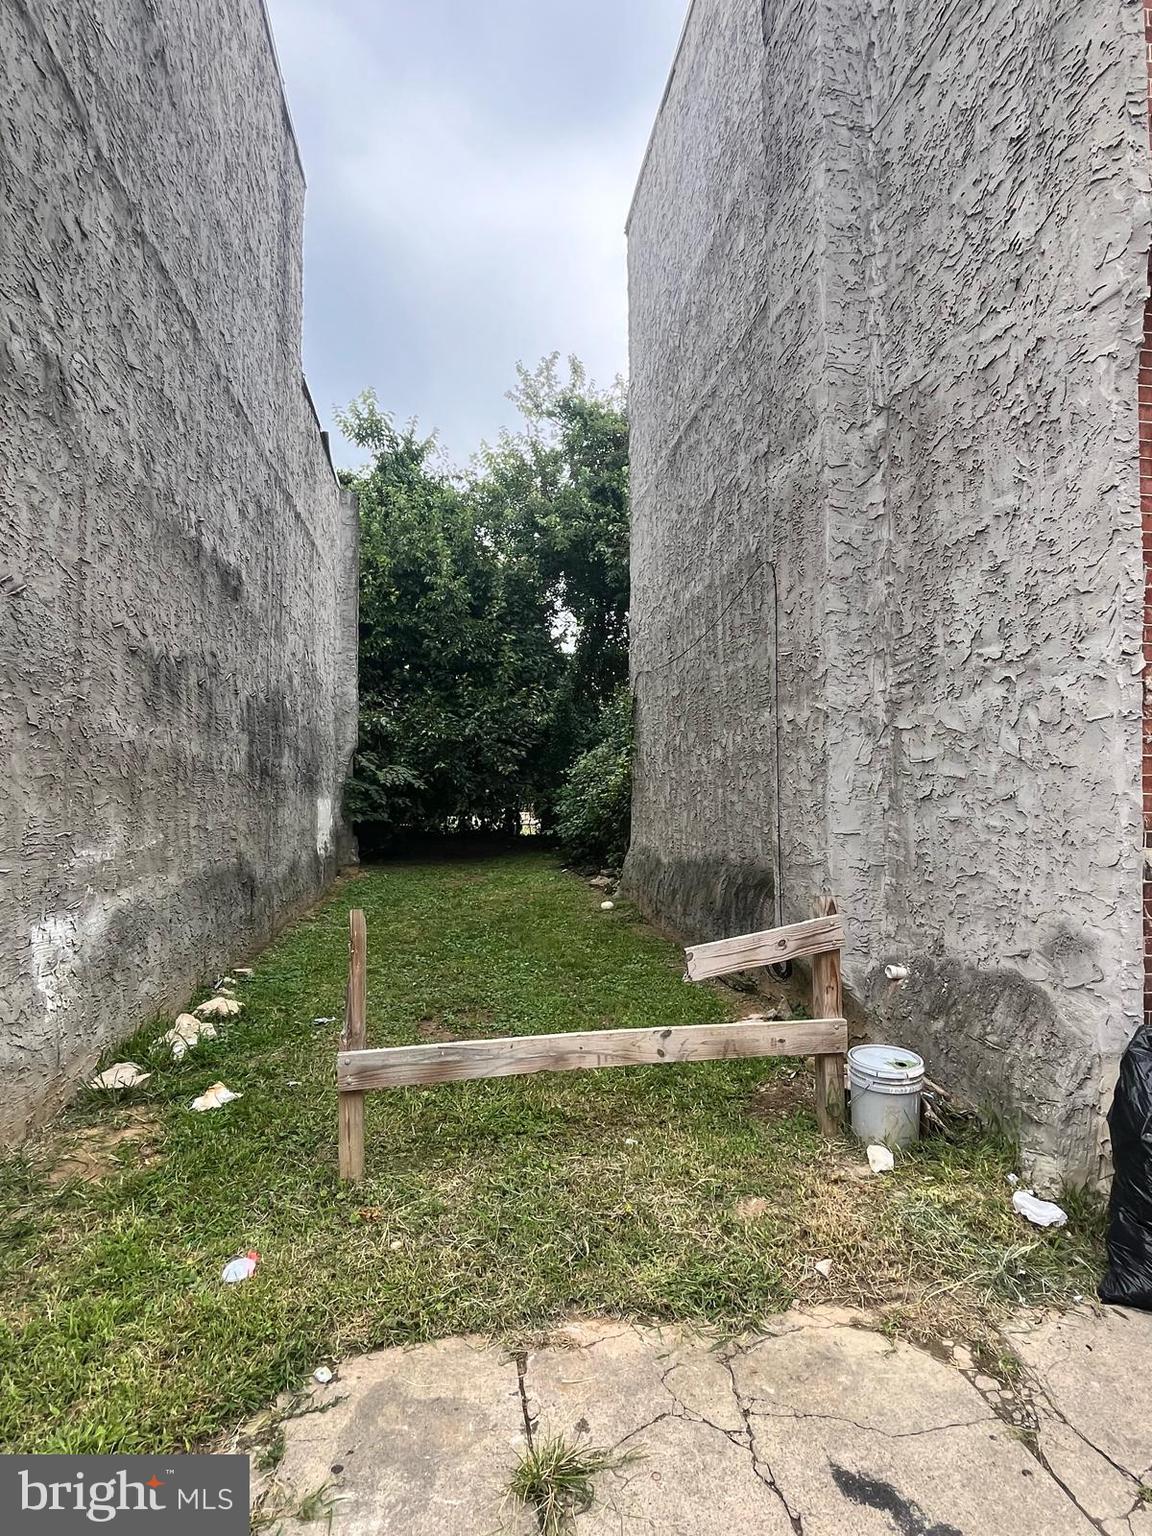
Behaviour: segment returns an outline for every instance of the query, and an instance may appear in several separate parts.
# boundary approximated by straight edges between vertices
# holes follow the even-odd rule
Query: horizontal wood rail
[[[844,1018],[782,1022],[751,1018],[736,1022],[681,1026],[604,1030],[489,1039],[342,1052],[337,1056],[337,1084],[342,1093],[557,1071],[665,1064],[761,1056],[803,1056],[846,1050],[847,1028]]]
[[[687,980],[696,981],[753,968],[811,956],[812,1014],[842,1018],[844,1012],[840,953],[844,940],[843,922],[831,897],[818,898],[814,918],[803,922],[686,948]],[[832,1137],[843,1128],[846,1104],[845,1081],[846,1029],[841,1043],[814,1047],[817,1121],[822,1132]]]
[[[685,950],[688,980],[698,981],[743,970],[825,953],[842,947],[844,939],[842,919],[834,913],[777,929],[752,933],[690,947]]]
[[[559,1071],[720,1060],[767,1056],[814,1056],[816,1065],[816,1113],[821,1129],[830,1135],[841,1128],[844,1116],[844,1054],[847,1049],[847,1026],[843,1011],[839,950],[843,940],[843,925],[831,900],[825,897],[820,914],[808,922],[691,947],[686,952],[690,981],[813,955],[813,1018],[787,1021],[752,1018],[724,1023],[586,1031],[368,1049],[366,1045],[366,928],[363,911],[350,912],[349,976],[345,1028],[336,1064],[339,1095],[339,1159],[341,1178],[358,1182],[364,1173],[363,1094],[372,1090]]]

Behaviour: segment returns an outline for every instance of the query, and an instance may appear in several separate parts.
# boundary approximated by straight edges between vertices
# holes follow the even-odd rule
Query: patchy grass
[[[544,1439],[524,1453],[510,1480],[509,1493],[514,1500],[535,1512],[542,1536],[560,1536],[569,1529],[575,1516],[591,1507],[594,1497],[593,1478],[599,1472],[639,1458],[639,1452],[617,1454],[592,1447],[573,1444],[560,1435]]]
[[[436,1030],[457,1035],[688,1023],[737,1015],[730,991],[682,985],[680,955],[621,906],[603,915],[599,895],[534,852],[486,862],[381,865],[350,881],[257,960],[254,979],[238,987],[246,1010],[177,1065],[149,1051],[165,1024],[142,1031],[115,1053],[154,1070],[147,1084],[118,1100],[87,1094],[41,1148],[0,1162],[0,1442],[7,1450],[129,1452],[198,1446],[304,1380],[318,1362],[351,1351],[462,1332],[522,1337],[571,1312],[701,1320],[734,1331],[798,1298],[887,1306],[892,1328],[972,1337],[1015,1303],[1045,1303],[1092,1291],[1099,1258],[1098,1213],[1078,1202],[1066,1230],[1035,1231],[1010,1211],[1011,1147],[991,1135],[925,1142],[886,1178],[861,1177],[861,1149],[819,1137],[808,1096],[795,1093],[796,1062],[753,1061],[549,1075],[377,1093],[367,1096],[368,1181],[350,1190],[336,1180],[335,1050],[343,1005],[348,907],[364,906],[369,924],[369,1041],[377,1045],[419,1042]],[[100,1146],[100,1177],[51,1181],[68,1148]],[[219,1283],[225,1260],[252,1247],[263,1255],[253,1279],[231,1287]],[[191,1098],[219,1079],[244,1097],[206,1115],[189,1111]],[[148,1124],[147,1141],[114,1134],[131,1123]],[[827,1280],[812,1265],[832,1259]]]

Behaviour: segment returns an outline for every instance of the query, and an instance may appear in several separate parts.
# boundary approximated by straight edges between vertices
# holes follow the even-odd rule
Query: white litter
[[[227,1017],[240,1013],[243,1005],[233,998],[217,995],[197,1006],[193,1011],[198,1015],[205,1017]]]
[[[1018,1185],[1019,1179],[1015,1173],[1009,1172],[1006,1177],[1008,1183],[1012,1186]]]
[[[252,977],[254,973],[253,968],[243,967],[233,967],[237,976],[248,978]]]
[[[120,1062],[103,1071],[92,1080],[92,1087],[107,1089],[118,1089],[134,1087],[148,1080],[152,1074],[145,1072],[134,1062]]]
[[[327,1025],[336,1022],[335,1016],[330,1017],[317,1017],[312,1020],[313,1025]]]
[[[1056,1204],[1039,1198],[1030,1190],[1016,1190],[1012,1197],[1012,1203],[1015,1210],[1035,1225],[1042,1227],[1063,1226],[1067,1220],[1067,1213]]]
[[[185,1013],[178,1016],[172,1028],[155,1043],[159,1045],[169,1045],[174,1060],[180,1061],[186,1053],[203,1039],[215,1038],[217,1034],[215,1026],[206,1020],[197,1019],[194,1015]]]
[[[392,1252],[400,1251],[403,1245],[401,1240],[394,1240],[389,1246]]]
[[[192,1101],[191,1109],[202,1112],[219,1107],[239,1098],[243,1095],[234,1092],[227,1088],[221,1081],[209,1087],[206,1091]]]
[[[238,1255],[226,1263],[221,1274],[222,1281],[229,1284],[236,1283],[250,1278],[260,1260],[259,1252],[250,1249],[246,1254]]]
[[[906,980],[909,975],[908,967],[897,964],[890,964],[885,966],[885,974],[887,980],[894,981]]]
[[[637,1139],[629,1137],[630,1138],[625,1138],[624,1144],[628,1146],[633,1146],[637,1144]]]
[[[869,1144],[867,1148],[867,1157],[870,1168],[874,1174],[892,1171],[894,1167],[894,1158],[892,1152],[885,1146],[878,1144]]]
[[[600,903],[600,911],[610,911],[614,909],[614,903],[610,900],[606,900]]]
[[[828,1278],[832,1268],[833,1261],[830,1259],[824,1259],[815,1262],[814,1267],[817,1272],[824,1278]]]
[[[325,1366],[320,1366],[313,1373],[313,1378],[318,1384],[325,1385],[332,1381],[334,1374],[331,1369]]]
[[[301,1080],[286,1080],[286,1086],[292,1087],[301,1086]]]

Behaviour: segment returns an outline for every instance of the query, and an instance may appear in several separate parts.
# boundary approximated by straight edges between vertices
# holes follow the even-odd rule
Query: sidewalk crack
[[[517,1372],[517,1382],[525,1436],[530,1451],[534,1449],[534,1426],[529,1407],[526,1389],[526,1381],[528,1358],[527,1352],[519,1351],[513,1357]]]
[[[744,1423],[747,1437],[747,1448],[752,1464],[753,1472],[768,1489],[776,1496],[792,1526],[795,1536],[803,1536],[803,1519],[801,1513],[793,1509],[776,1480],[770,1464],[761,1460],[757,1452],[754,1428],[751,1421],[751,1412],[747,1402],[740,1393],[732,1365],[732,1353],[720,1356],[729,1378],[734,1400]]]

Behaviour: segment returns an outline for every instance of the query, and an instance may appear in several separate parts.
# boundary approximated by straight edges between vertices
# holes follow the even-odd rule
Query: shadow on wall
[[[703,942],[770,927],[775,924],[775,894],[772,864],[753,861],[737,863],[718,857],[710,859],[666,856],[632,842],[625,862],[622,890],[647,916],[671,927],[689,942]]]
[[[1051,1187],[1063,1180],[1078,1184],[1098,1184],[1105,1174],[1099,1052],[1091,1019],[1079,1019],[1065,1007],[1059,1015],[1048,991],[1009,967],[978,968],[947,957],[911,957],[892,955],[871,969],[860,988],[860,999],[869,1019],[870,1035],[908,1045],[924,1056],[930,1075],[944,1085],[960,1083],[980,1110],[1001,1120],[1020,1140],[1027,1172],[1039,1185]],[[885,976],[885,964],[905,965],[909,973],[907,980],[891,981]]]

